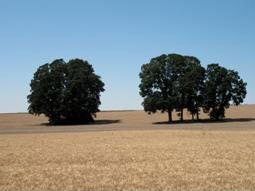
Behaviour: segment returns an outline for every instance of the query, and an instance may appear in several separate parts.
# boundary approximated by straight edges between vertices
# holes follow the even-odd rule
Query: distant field
[[[197,123],[188,122],[180,124],[165,124],[168,115],[159,113],[150,116],[141,111],[115,112],[99,112],[96,124],[90,125],[62,126],[46,126],[47,121],[46,117],[34,117],[27,114],[0,114],[0,190],[71,190],[85,188],[95,190],[149,190],[174,190],[178,189],[211,190],[255,190],[255,106],[243,106],[239,107],[232,107],[227,113],[228,120],[224,122],[214,123],[201,122]],[[186,114],[186,119],[190,119],[190,115]],[[202,118],[207,118],[204,114]]]

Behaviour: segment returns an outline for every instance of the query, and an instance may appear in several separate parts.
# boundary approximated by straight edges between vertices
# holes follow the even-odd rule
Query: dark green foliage
[[[150,63],[146,64],[142,66],[140,76],[141,80],[140,89],[140,94],[144,99],[143,105],[145,111],[154,113],[158,110],[161,110],[163,112],[167,111],[169,114],[169,121],[172,121],[172,117],[171,115],[172,111],[175,107],[176,97],[175,86],[174,82],[177,78],[176,72],[173,63],[172,65],[173,59],[168,55],[161,55],[161,56],[151,59]],[[175,56],[178,57],[178,55]]]
[[[183,108],[185,108],[185,88],[183,83],[181,82],[185,80],[185,73],[188,69],[187,65],[188,65],[183,56],[176,54],[170,54],[168,55],[162,55],[158,57],[151,59],[150,63],[146,64],[142,66],[142,70],[140,74],[141,81],[140,88],[140,94],[144,99],[143,105],[145,111],[155,113],[158,109],[162,112],[168,112],[169,117],[169,121],[172,121],[172,110],[176,109],[183,113]],[[181,113],[181,117],[183,116]]]
[[[193,121],[194,119],[194,115],[198,116],[197,117],[197,120],[199,120],[199,113],[200,109],[203,105],[203,97],[202,93],[204,88],[205,72],[205,69],[200,65],[200,61],[195,57],[193,57],[185,56],[185,59],[188,65],[188,69],[185,75],[185,79],[184,81],[185,85],[185,89],[186,101],[185,105],[187,109],[191,114],[192,116]]]
[[[162,112],[168,112],[169,121],[172,121],[172,112],[174,109],[177,111],[181,121],[183,120],[183,110],[186,109],[191,113],[193,120],[195,115],[199,121],[199,113],[201,107],[205,112],[209,112],[211,118],[216,120],[224,118],[225,108],[229,107],[230,103],[232,102],[236,105],[242,103],[246,95],[246,83],[243,82],[235,71],[229,70],[214,64],[208,66],[207,71],[202,67],[199,60],[195,57],[189,56],[184,56],[176,54],[171,54],[167,55],[163,54],[163,55],[151,59],[150,63],[143,65],[139,74],[141,81],[139,86],[140,90],[140,94],[144,99],[143,104],[145,112],[154,113],[158,110]]]
[[[86,61],[78,59],[71,60],[66,64],[63,59],[58,59],[49,64],[45,64],[39,67],[35,73],[30,85],[31,87],[31,92],[28,97],[29,109],[28,107],[29,113],[37,115],[44,114],[49,118],[50,124],[80,123],[86,123],[94,121],[92,115],[99,111],[98,108],[101,103],[100,100],[100,92],[104,92],[104,85],[99,76],[96,75],[91,65]]]
[[[246,95],[246,83],[239,77],[238,72],[231,70],[227,70],[226,68],[222,67],[217,64],[211,64],[207,66],[205,86],[203,95],[204,97],[204,106],[203,108],[205,112],[209,112],[210,118],[216,120],[223,119],[225,116],[225,109],[229,107],[231,103],[238,105],[243,102]]]

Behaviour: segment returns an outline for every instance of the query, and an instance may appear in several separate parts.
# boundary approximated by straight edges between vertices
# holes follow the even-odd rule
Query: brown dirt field
[[[0,114],[0,134],[17,134],[40,133],[48,133],[71,132],[111,131],[128,130],[151,130],[160,129],[171,130],[176,129],[191,130],[229,130],[237,130],[241,128],[243,130],[255,127],[255,105],[245,105],[247,106],[232,107],[226,111],[226,120],[221,122],[211,123],[207,121],[198,122],[186,121],[182,124],[177,121],[173,124],[167,124],[167,114],[158,113],[149,115],[143,111],[125,111],[105,112],[101,112],[97,114],[96,122],[94,124],[84,125],[51,126],[47,125],[47,118],[43,116],[34,116],[27,114]],[[183,119],[190,120],[191,116],[186,112]],[[208,119],[208,114],[201,114],[201,119]],[[177,120],[179,119],[175,113],[172,119]]]
[[[227,113],[228,120],[224,122],[214,123],[201,122],[197,123],[167,124],[153,124],[158,122],[167,121],[166,114],[157,114],[149,116],[142,111],[126,112],[101,112],[98,116],[98,121],[93,125],[59,126],[46,126],[47,119],[43,117],[34,117],[27,114],[0,114],[0,190],[150,190],[255,190],[255,106],[242,106],[240,107],[232,107]]]

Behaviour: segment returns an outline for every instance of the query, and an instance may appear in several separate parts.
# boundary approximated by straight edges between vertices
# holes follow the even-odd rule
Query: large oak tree
[[[30,95],[28,95],[29,113],[37,115],[43,114],[47,116],[49,119],[50,124],[77,123],[87,123],[93,121],[93,115],[100,110],[98,108],[101,103],[100,100],[100,93],[104,91],[104,85],[99,76],[94,73],[92,66],[86,61],[79,59],[70,60],[67,64],[63,59],[58,59],[51,62],[53,63],[41,65],[35,73],[30,85],[31,86]]]

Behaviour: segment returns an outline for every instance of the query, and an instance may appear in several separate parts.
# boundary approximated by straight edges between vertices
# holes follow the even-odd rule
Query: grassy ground
[[[104,190],[145,190],[149,189],[158,190],[186,190],[190,189],[199,190],[247,190],[255,190],[255,127],[253,121],[244,122],[246,128],[242,129],[242,122],[218,123],[216,130],[204,128],[190,130],[190,125],[194,126],[197,124],[175,124],[176,128],[170,131],[164,128],[140,130],[126,130],[123,127],[128,124],[123,118],[122,122],[115,124],[105,124],[100,127],[108,128],[112,126],[123,126],[121,131],[114,130],[110,131],[87,132],[73,133],[75,132],[24,134],[0,134],[0,190],[68,190],[81,189]],[[149,123],[136,118],[132,121],[129,116],[130,124],[149,126]],[[240,127],[234,130],[229,130],[230,125]],[[206,126],[212,126],[216,124],[202,124]],[[124,112],[115,114],[120,117]],[[34,123],[31,128],[38,128]],[[14,123],[6,121],[6,125]],[[178,131],[177,127],[184,127]],[[0,130],[7,127],[3,125]],[[223,127],[227,124],[227,128]]]

